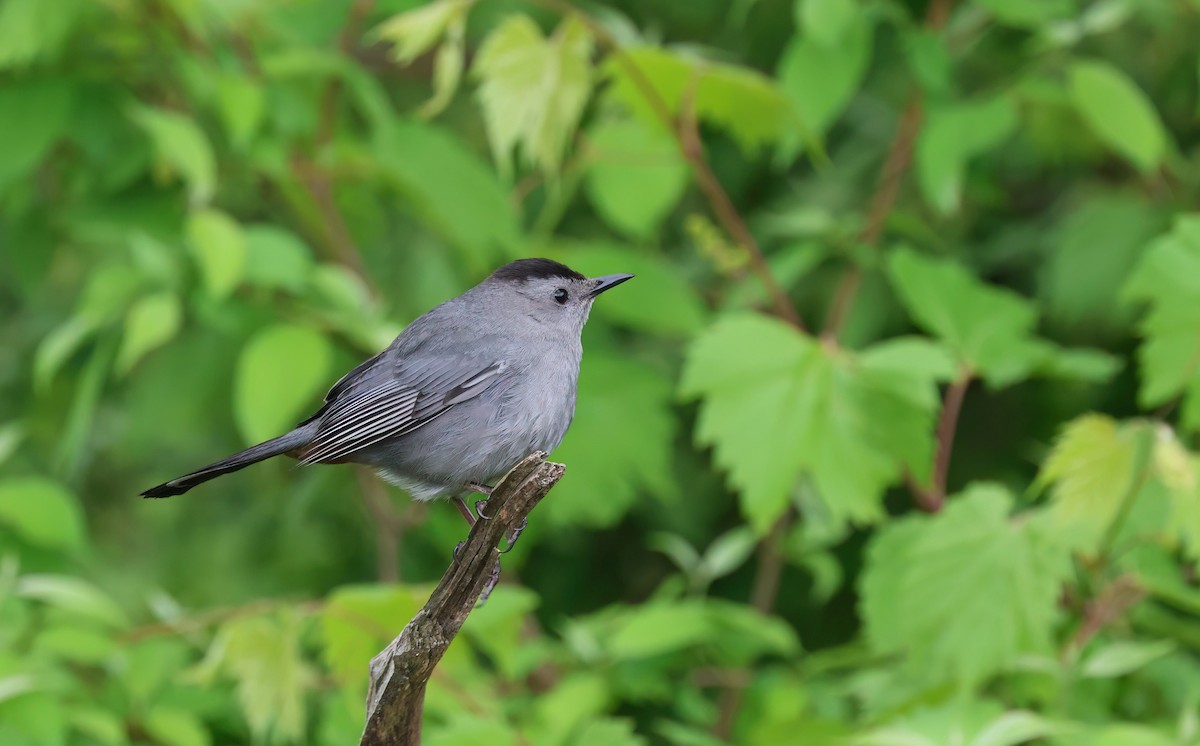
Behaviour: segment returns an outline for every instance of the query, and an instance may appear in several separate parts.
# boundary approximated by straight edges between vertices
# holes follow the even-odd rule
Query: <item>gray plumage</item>
[[[203,482],[276,455],[289,454],[303,464],[355,462],[369,465],[420,500],[455,496],[501,475],[534,450],[551,451],[561,442],[573,418],[582,352],[580,336],[595,296],[633,276],[615,275],[589,279],[559,263],[544,259],[524,259],[503,266],[473,289],[432,309],[409,325],[385,351],[357,366],[331,388],[322,407],[293,431],[141,493],[148,497],[165,497],[182,493]]]

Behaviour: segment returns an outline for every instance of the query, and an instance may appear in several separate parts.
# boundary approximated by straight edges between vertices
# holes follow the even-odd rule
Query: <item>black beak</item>
[[[593,278],[592,282],[596,283],[594,287],[587,295],[592,298],[636,276],[632,274],[614,274]]]

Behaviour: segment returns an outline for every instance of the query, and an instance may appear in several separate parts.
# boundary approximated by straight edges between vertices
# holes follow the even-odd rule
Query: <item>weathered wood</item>
[[[426,604],[391,643],[371,661],[366,725],[359,746],[415,746],[420,743],[422,711],[426,685],[433,671],[499,567],[500,554],[496,551],[501,540],[522,523],[565,472],[564,465],[545,461],[547,454],[539,452],[530,455],[511,470],[495,487],[484,509],[489,518],[478,520]]]

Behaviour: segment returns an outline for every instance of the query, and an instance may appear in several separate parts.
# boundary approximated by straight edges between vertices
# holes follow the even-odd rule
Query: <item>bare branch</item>
[[[436,666],[487,586],[499,569],[498,544],[521,524],[565,472],[564,465],[545,461],[546,453],[538,452],[529,456],[510,471],[495,488],[487,503],[489,518],[478,520],[428,601],[397,637],[370,664],[370,686],[367,701],[367,723],[359,746],[414,746],[420,743],[421,718],[426,685]]]

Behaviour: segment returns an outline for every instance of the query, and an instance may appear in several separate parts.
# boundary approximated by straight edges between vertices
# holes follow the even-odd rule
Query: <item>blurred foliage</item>
[[[368,661],[420,607],[465,529],[449,505],[416,506],[349,467],[305,469],[271,461],[170,501],[140,501],[137,491],[278,432],[306,414],[337,375],[387,344],[404,324],[513,257],[549,255],[589,273],[636,271],[638,278],[598,303],[588,328],[577,420],[558,455],[569,471],[505,563],[504,582],[471,618],[429,685],[425,732],[429,745],[786,744],[1152,746],[1200,742],[1200,92],[1200,4],[1194,0],[656,0],[571,5],[564,0],[5,0],[0,6],[0,696],[0,743],[42,746],[354,743],[361,731]],[[795,306],[807,329],[774,317]]]

